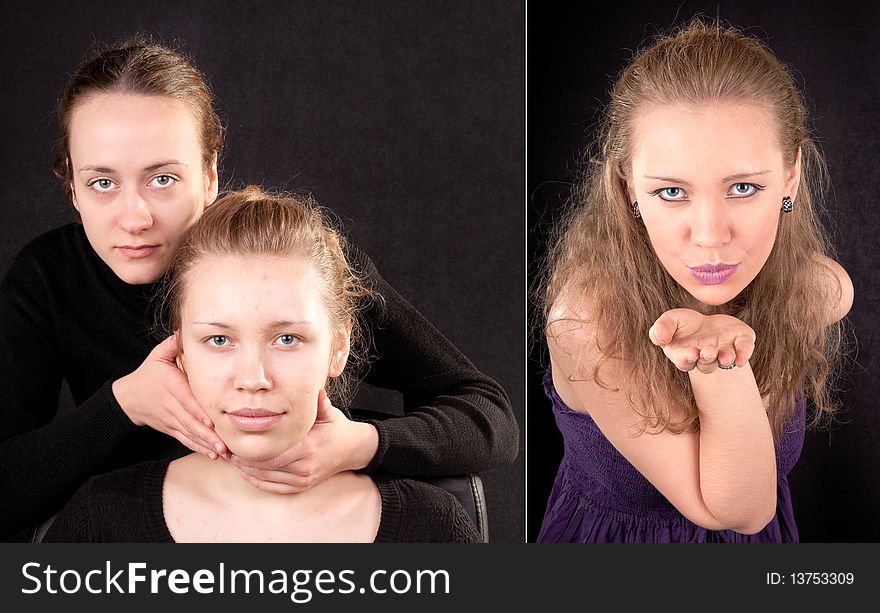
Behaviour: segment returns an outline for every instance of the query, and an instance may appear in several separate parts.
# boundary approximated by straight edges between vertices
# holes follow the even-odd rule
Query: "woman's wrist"
[[[695,368],[688,373],[692,391],[702,421],[706,418],[710,418],[720,411],[726,413],[732,404],[754,407],[765,413],[763,402],[750,363],[746,362],[743,366],[730,369],[724,369],[718,368],[710,373],[704,373]]]
[[[364,422],[352,422],[354,437],[354,443],[351,447],[352,451],[348,465],[342,468],[349,470],[360,470],[368,466],[372,461],[378,451],[379,439],[378,430],[372,424]]]
[[[131,396],[129,386],[129,374],[114,381],[111,386],[112,392],[119,406],[128,419],[138,426],[143,426],[145,422],[140,422],[134,418],[129,409]]]

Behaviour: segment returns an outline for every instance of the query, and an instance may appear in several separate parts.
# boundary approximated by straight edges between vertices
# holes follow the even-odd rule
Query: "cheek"
[[[779,216],[777,211],[770,209],[761,216],[742,226],[740,230],[743,236],[750,238],[751,246],[753,250],[769,254],[775,242],[778,230]]]
[[[188,196],[187,200],[181,200],[167,210],[162,217],[165,225],[170,228],[178,229],[181,234],[198,220],[203,210],[203,202]]]
[[[684,234],[680,224],[673,217],[657,215],[652,212],[647,216],[643,215],[642,220],[648,233],[649,239],[655,251],[659,253],[676,250],[681,244],[684,239]]]
[[[213,356],[197,350],[185,350],[187,357],[185,361],[186,373],[193,396],[205,411],[212,412],[217,402],[218,392],[222,389],[221,385],[224,375],[224,364]]]

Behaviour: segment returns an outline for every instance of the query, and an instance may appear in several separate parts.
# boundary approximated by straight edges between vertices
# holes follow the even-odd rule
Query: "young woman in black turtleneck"
[[[189,229],[166,274],[166,329],[179,339],[177,365],[186,374],[193,394],[235,456],[258,463],[276,456],[304,437],[331,407],[327,395],[340,403],[350,391],[352,370],[362,359],[364,341],[357,316],[364,298],[373,295],[351,268],[343,253],[343,240],[310,200],[278,197],[253,187],[224,195]],[[292,494],[277,494],[258,489],[241,479],[235,465],[193,453],[181,458],[148,461],[94,477],[78,491],[54,521],[43,541],[82,542],[476,542],[480,537],[465,511],[452,494],[426,483],[398,478],[378,478],[348,470],[336,473],[310,489]]]
[[[348,258],[383,301],[373,301],[364,313],[376,356],[363,380],[402,392],[406,415],[379,421],[353,421],[331,406],[300,443],[263,462],[248,462],[231,454],[175,364],[178,348],[173,336],[161,342],[153,333],[155,284],[163,277],[184,233],[218,194],[217,160],[223,144],[223,131],[203,75],[178,52],[157,44],[137,42],[104,52],[82,65],[71,79],[59,106],[60,152],[54,169],[82,220],[39,236],[18,254],[0,288],[0,506],[3,529],[7,535],[51,516],[90,476],[148,458],[180,455],[182,445],[215,461],[232,461],[255,487],[278,493],[301,492],[346,469],[407,475],[460,474],[515,459],[519,433],[505,392],[479,370],[381,278],[366,255],[349,247]],[[67,382],[77,409],[59,414],[58,401],[62,379]]]

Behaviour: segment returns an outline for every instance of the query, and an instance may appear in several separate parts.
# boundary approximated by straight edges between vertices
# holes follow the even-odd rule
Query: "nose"
[[[122,197],[123,210],[119,216],[118,223],[121,229],[131,234],[137,234],[152,227],[153,223],[153,219],[146,203],[137,189],[130,189],[123,192]]]
[[[731,230],[728,215],[728,207],[726,203],[713,200],[705,200],[694,204],[690,221],[691,242],[696,245],[707,248],[714,248],[727,243],[731,238]]]
[[[272,381],[266,363],[266,358],[261,350],[242,347],[236,360],[234,385],[237,389],[248,392],[253,392],[272,389]]]

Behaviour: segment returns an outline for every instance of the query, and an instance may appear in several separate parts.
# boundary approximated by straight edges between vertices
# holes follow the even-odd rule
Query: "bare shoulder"
[[[822,281],[827,284],[827,290],[830,302],[829,307],[829,325],[845,317],[850,310],[854,299],[854,289],[852,281],[845,269],[837,261],[820,254],[817,258],[819,263],[823,265],[827,273]]]
[[[559,352],[569,356],[579,354],[595,345],[597,338],[597,328],[593,309],[589,298],[575,295],[569,288],[565,288],[556,299],[549,310],[545,333],[549,346]]]
[[[550,357],[553,382],[557,393],[569,408],[578,412],[589,413],[588,407],[582,396],[575,388],[575,382],[582,382],[591,378],[593,369],[599,356],[597,325],[593,309],[588,298],[576,297],[566,288],[554,302],[549,312],[545,332]]]

